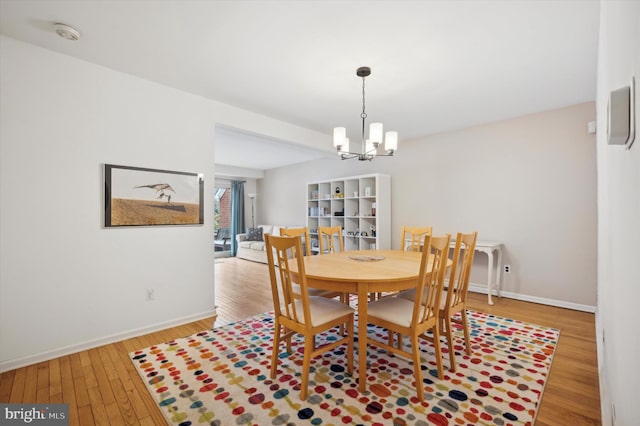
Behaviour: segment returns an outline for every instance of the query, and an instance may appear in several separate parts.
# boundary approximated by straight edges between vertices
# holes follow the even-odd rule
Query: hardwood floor
[[[125,424],[158,425],[166,423],[127,356],[131,351],[192,334],[211,327],[211,318],[145,335],[3,373],[0,377],[0,403],[69,403],[70,425],[110,425]],[[486,295],[470,293],[470,309],[561,329],[560,339],[535,425],[601,425],[596,351],[594,314],[495,297],[493,307],[486,304]],[[218,325],[246,318],[272,309],[267,265],[232,258],[216,259],[216,303],[218,307]]]

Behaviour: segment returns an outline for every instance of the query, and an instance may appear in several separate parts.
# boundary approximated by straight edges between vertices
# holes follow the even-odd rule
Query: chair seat
[[[330,291],[317,289],[313,288],[308,288],[307,291],[310,297],[311,296],[320,296],[325,297],[330,296],[334,297],[338,295],[338,293]],[[302,293],[301,292],[299,284],[293,283],[292,284],[292,289],[294,293],[298,294]]]
[[[399,298],[412,301],[415,300],[415,294],[416,290],[414,289],[409,289],[398,293],[396,297]],[[426,299],[426,291],[423,297],[423,304]]]
[[[414,304],[413,300],[409,300],[397,297],[389,297],[373,302],[368,305],[368,316],[372,316],[382,320],[394,323],[404,327],[410,327],[413,314]]]
[[[411,289],[399,293],[396,297],[412,301],[415,299],[415,289]],[[440,304],[440,309],[442,312],[446,308],[447,300],[447,293],[446,289],[443,293]],[[422,303],[424,304],[428,295],[426,293],[423,295],[423,299]]]
[[[349,314],[354,313],[354,309],[347,305],[339,301],[319,296],[309,296],[309,305],[312,321],[311,325],[315,327],[329,322]],[[294,302],[296,308],[299,313],[303,313],[302,303],[301,299]],[[304,323],[304,318],[302,315],[298,318],[300,323]]]

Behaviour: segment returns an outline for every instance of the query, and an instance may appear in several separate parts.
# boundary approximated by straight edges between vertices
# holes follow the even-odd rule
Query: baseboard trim
[[[102,337],[40,353],[12,360],[0,362],[0,373],[8,371],[49,360],[112,343],[173,327],[215,316],[217,311],[214,309],[156,324]]]
[[[560,300],[544,298],[517,293],[507,292],[501,290],[500,295],[507,298],[546,305],[593,313],[597,312],[595,306],[579,304]],[[469,291],[480,293],[487,294],[487,288],[486,284],[469,283]],[[497,297],[494,292],[494,298]]]

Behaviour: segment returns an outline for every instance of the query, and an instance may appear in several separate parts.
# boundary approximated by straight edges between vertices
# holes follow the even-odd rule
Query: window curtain
[[[245,232],[244,195],[244,181],[231,181],[231,256],[235,256],[237,252],[237,242],[236,235]]]

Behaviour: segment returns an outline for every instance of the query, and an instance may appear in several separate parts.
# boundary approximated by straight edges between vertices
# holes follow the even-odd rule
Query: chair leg
[[[374,293],[370,293],[369,296],[369,301],[372,302],[373,302],[382,298],[382,292],[376,292]]]
[[[291,354],[292,352],[291,340],[291,336],[289,336],[288,338],[287,336],[286,343],[287,353]]]
[[[292,347],[291,343],[292,337],[292,333],[290,333],[285,327],[284,329],[285,337],[287,352],[289,354],[293,353],[292,352]]]
[[[279,349],[280,339],[281,325],[276,322],[274,329],[274,335],[272,353],[271,365],[270,378],[273,379],[275,378],[277,367],[277,362]]]
[[[315,336],[311,336],[311,338],[305,338],[305,345],[303,361],[302,374],[302,379],[300,397],[301,400],[306,400],[308,395],[308,386],[310,370],[310,363],[312,354],[314,350],[315,344]]]
[[[354,319],[353,314],[347,324],[348,353],[347,354],[347,371],[349,374],[353,374],[354,354]]]
[[[394,339],[396,335],[396,333],[392,331],[389,331],[388,336],[388,345],[393,347],[394,345]],[[396,345],[397,349],[402,350],[403,345],[402,338],[403,338],[402,334],[398,333],[397,334],[397,341]],[[393,352],[388,352],[389,355],[393,354],[391,353]]]
[[[436,362],[438,373],[438,377],[441,381],[444,378],[442,360],[442,356],[440,342],[440,335],[438,322],[436,322],[432,330],[433,332],[433,340],[435,351]]]
[[[449,315],[445,317],[441,319],[445,322],[444,329],[443,329],[446,335],[447,342],[449,354],[450,367],[450,371],[455,372],[456,370],[455,351],[453,343],[453,333],[452,328],[451,319]]]
[[[349,305],[349,300],[350,294],[348,293],[341,293],[339,297],[340,301],[345,304]],[[342,324],[339,327],[339,334],[344,337],[345,335],[345,326],[346,325]]]
[[[471,354],[470,339],[469,327],[468,322],[466,306],[461,312],[463,330],[464,332],[465,344],[466,354],[469,355]]]
[[[414,333],[411,337],[411,341],[414,369],[415,385],[417,393],[417,397],[420,402],[424,401],[424,390],[422,382],[422,378],[421,363],[419,346],[418,341],[418,336]]]

